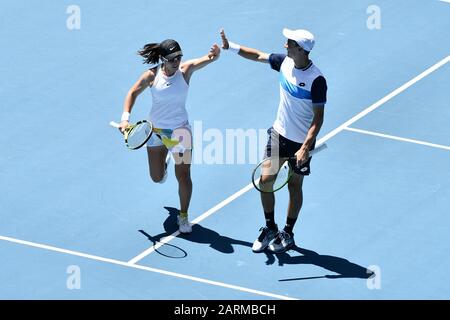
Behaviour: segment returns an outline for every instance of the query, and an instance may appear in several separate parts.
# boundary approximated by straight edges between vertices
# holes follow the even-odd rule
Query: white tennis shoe
[[[183,234],[190,233],[192,232],[192,227],[188,220],[188,217],[184,217],[178,216],[177,219],[178,217],[179,232]]]

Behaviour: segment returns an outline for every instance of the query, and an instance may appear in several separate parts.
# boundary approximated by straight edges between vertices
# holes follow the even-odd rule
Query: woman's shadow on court
[[[366,279],[374,275],[372,271],[349,261],[343,258],[327,255],[321,255],[313,251],[295,246],[287,252],[279,254],[275,254],[265,251],[264,253],[267,258],[266,265],[273,265],[277,259],[279,267],[288,264],[312,264],[335,273],[334,275],[328,275],[316,277],[310,277],[287,279],[283,279],[279,281],[303,280],[317,278],[326,278],[330,279],[345,278],[359,278]],[[224,236],[210,229],[204,227],[198,224],[194,224],[192,229],[192,233],[187,235],[179,234],[180,238],[196,243],[207,244],[212,248],[218,251],[226,254],[230,254],[234,252],[233,245],[239,245],[248,247],[251,251],[252,243],[245,241]],[[159,234],[151,237],[159,242],[161,238],[171,235],[178,230],[177,219],[180,210],[170,207],[165,207],[169,215],[163,224],[165,232]],[[301,255],[292,255],[292,252],[296,252]]]
[[[192,225],[192,233],[188,234],[180,234],[178,237],[192,242],[204,244],[209,244],[210,247],[218,251],[226,254],[230,254],[234,252],[233,245],[239,245],[246,246],[250,248],[252,247],[252,243],[220,235],[220,234],[213,230],[204,227],[198,224]],[[171,207],[164,207],[168,212],[169,215],[163,224],[165,232],[154,236],[152,238],[158,241],[162,238],[169,236],[178,230],[177,217],[179,214],[179,210]]]

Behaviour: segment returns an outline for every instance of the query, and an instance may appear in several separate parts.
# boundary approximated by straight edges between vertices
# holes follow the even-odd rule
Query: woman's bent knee
[[[150,173],[150,176],[153,182],[158,183],[162,182],[162,181],[164,178],[164,172],[159,172],[161,173]]]

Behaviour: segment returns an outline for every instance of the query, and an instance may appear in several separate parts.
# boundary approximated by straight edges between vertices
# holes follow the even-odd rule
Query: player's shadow
[[[319,253],[295,246],[287,252],[279,254],[273,254],[266,251],[263,253],[267,256],[266,265],[273,265],[277,259],[279,267],[288,264],[308,264],[315,265],[335,273],[334,275],[329,275],[314,277],[308,277],[288,279],[283,279],[279,281],[303,280],[317,278],[327,278],[331,279],[344,278],[358,278],[367,279],[374,274],[369,270],[345,259],[334,256],[317,254]],[[207,244],[212,248],[218,251],[226,254],[230,254],[234,252],[233,244],[248,247],[251,251],[252,243],[245,241],[224,236],[221,235],[215,231],[204,227],[198,224],[194,224],[192,233],[187,235],[179,234],[180,238],[196,243]],[[165,232],[152,237],[158,241],[162,238],[172,234],[178,230],[177,217],[179,214],[179,210],[171,207],[165,207],[169,215],[163,224]],[[293,252],[299,253],[301,255],[293,255]]]
[[[223,253],[228,254],[234,253],[234,245],[241,245],[250,248],[252,247],[252,243],[245,241],[224,236],[213,230],[204,227],[196,223],[192,228],[192,233],[186,235],[181,233],[178,237],[192,242],[204,244],[208,244],[211,248]],[[171,207],[164,207],[168,212],[169,215],[163,224],[165,232],[154,236],[155,239],[159,241],[162,238],[172,234],[178,230],[177,217],[179,214],[179,210]],[[268,260],[268,264],[272,264],[275,260],[272,254],[266,253]]]
[[[346,259],[334,256],[317,254],[319,253],[295,246],[292,249],[284,253],[276,254],[276,258],[278,259],[278,265],[282,266],[286,264],[312,264],[333,272],[337,274],[312,277],[306,277],[286,279],[282,279],[278,281],[286,281],[303,280],[319,278],[337,279],[340,278],[356,278],[367,279],[375,275],[373,271],[351,262]],[[291,255],[295,251],[301,255]]]

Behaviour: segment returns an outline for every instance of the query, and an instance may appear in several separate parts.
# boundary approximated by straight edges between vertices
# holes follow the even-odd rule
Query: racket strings
[[[260,163],[260,164],[255,170],[253,176],[253,180],[254,184],[259,191],[266,192],[274,192],[282,188],[289,180],[292,174],[292,170],[287,160],[280,163],[280,159],[272,159],[268,158]]]
[[[144,144],[152,134],[152,127],[150,123],[146,122],[142,122],[133,126],[127,131],[126,140],[128,147],[132,149],[138,148]]]

